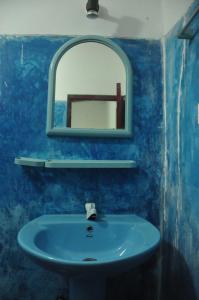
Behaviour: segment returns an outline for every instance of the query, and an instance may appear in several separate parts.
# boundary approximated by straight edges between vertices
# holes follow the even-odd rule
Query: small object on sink
[[[97,213],[95,203],[87,203],[85,204],[86,214],[86,218],[89,220],[95,220],[97,216]]]

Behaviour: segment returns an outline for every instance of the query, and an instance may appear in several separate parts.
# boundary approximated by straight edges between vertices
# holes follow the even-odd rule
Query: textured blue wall
[[[199,102],[199,34],[197,33],[191,42],[177,39],[176,35],[182,29],[182,20],[175,27],[166,38],[165,45],[165,63],[166,85],[165,90],[166,94],[165,103],[165,123],[166,127],[165,144],[165,159],[164,164],[165,170],[164,195],[162,211],[162,221],[163,234],[165,242],[162,249],[163,260],[162,281],[162,290],[161,299],[190,299],[194,300],[199,299],[199,286],[198,282],[199,276],[199,202],[198,198],[199,192],[199,178],[198,174],[199,166],[199,126],[197,123],[197,105]],[[199,17],[198,15],[191,26],[194,33],[199,27]],[[194,7],[188,12],[189,16]]]
[[[31,219],[45,213],[84,213],[84,204],[87,199],[95,201],[99,211],[106,213],[135,213],[146,218],[159,227],[159,216],[161,168],[162,118],[162,87],[161,48],[159,41],[129,40],[115,39],[116,43],[126,52],[132,64],[134,72],[134,108],[133,116],[134,136],[130,139],[62,138],[58,137],[48,138],[45,133],[48,77],[48,70],[52,57],[56,51],[69,38],[63,37],[9,37],[1,36],[0,43],[0,144],[0,255],[0,299],[7,300],[56,300],[56,295],[66,293],[66,283],[58,276],[41,269],[30,262],[23,254],[17,245],[16,238],[19,228]],[[137,161],[139,168],[135,170],[45,170],[14,165],[13,161],[15,156],[29,156],[42,158],[107,159],[132,159]],[[140,292],[145,285],[145,296],[141,299],[153,299],[157,289],[151,272],[148,279],[140,285]],[[133,295],[133,291],[129,292],[122,290],[122,284],[116,292],[124,300]],[[132,288],[132,282],[128,285]],[[137,285],[139,280],[137,276]]]

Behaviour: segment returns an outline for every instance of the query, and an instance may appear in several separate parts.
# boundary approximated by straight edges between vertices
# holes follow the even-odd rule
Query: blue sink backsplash
[[[162,154],[162,69],[161,46],[159,41],[113,39],[117,44],[121,46],[131,61],[134,73],[133,92],[133,123],[134,131],[132,139],[124,139],[47,137],[45,132],[48,79],[48,71],[51,60],[57,49],[67,41],[68,37],[33,36],[29,37],[16,36],[11,37],[1,36],[0,43],[0,159],[1,166],[0,171],[0,254],[1,258],[0,267],[0,299],[9,300],[55,300],[57,295],[66,293],[66,283],[57,276],[41,269],[24,257],[16,242],[17,231],[28,221],[43,214],[54,213],[83,213],[85,200],[95,201],[99,212],[106,213],[135,213],[151,221],[154,225],[159,226],[159,211],[161,192]],[[29,156],[42,158],[107,159],[128,159],[137,161],[138,170],[45,170],[14,165],[15,156]],[[148,295],[146,299],[153,299],[157,289],[152,281],[153,290],[149,298],[151,285],[147,283]],[[146,272],[150,282],[152,276]]]

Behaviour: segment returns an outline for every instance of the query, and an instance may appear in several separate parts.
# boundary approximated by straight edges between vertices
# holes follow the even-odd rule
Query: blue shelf
[[[45,167],[45,161],[47,160],[38,159],[34,158],[20,157],[16,157],[14,163],[15,161],[15,164],[26,166],[37,167]]]
[[[45,167],[48,168],[134,168],[136,167],[136,163],[134,161],[126,160],[50,160],[45,162]]]
[[[15,159],[15,164],[26,166],[36,167],[55,168],[107,168],[136,168],[137,166],[135,161],[129,160],[59,160],[55,159],[51,160],[46,160],[31,158],[22,157],[18,157],[16,158]]]

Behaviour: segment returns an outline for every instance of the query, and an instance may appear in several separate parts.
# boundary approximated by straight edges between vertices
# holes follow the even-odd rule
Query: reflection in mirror
[[[118,82],[117,87],[117,96],[103,95],[68,95],[67,108],[67,122],[66,126],[72,128],[78,128],[111,129],[120,129],[124,128],[124,97],[121,96],[120,84]]]
[[[94,42],[88,42],[77,45],[66,52],[61,58],[57,67],[55,86],[54,124],[55,127],[81,128],[98,129],[111,129],[124,128],[125,111],[124,107],[125,99],[126,76],[124,66],[118,54],[105,45]]]
[[[106,101],[92,101],[86,100],[84,101],[76,101],[71,103],[71,113],[70,118],[68,118],[69,123],[67,127],[76,128],[90,128],[101,129],[99,128],[108,129],[116,129],[116,102]]]
[[[47,122],[47,135],[66,135],[124,137],[131,136],[132,130],[132,68],[127,56],[120,47],[110,40],[102,37],[90,36],[73,38],[62,46],[55,54],[51,63],[49,74],[48,101]]]

